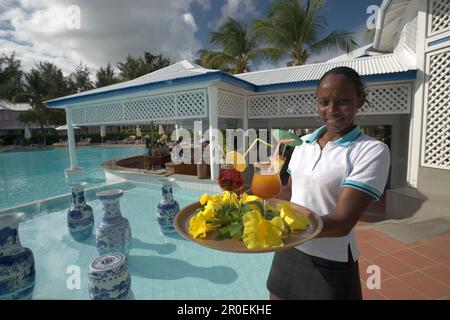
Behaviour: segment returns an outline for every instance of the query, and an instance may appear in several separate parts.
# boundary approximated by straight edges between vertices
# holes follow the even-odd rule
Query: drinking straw
[[[285,143],[282,153],[281,158],[284,158],[285,151],[286,151],[287,146]]]
[[[278,159],[279,155],[278,157],[279,148],[282,143],[291,142],[295,141],[295,139],[285,139],[283,140],[279,140],[276,148],[270,159],[271,159],[269,169],[273,169],[272,168],[274,164],[274,159],[276,159],[275,157],[277,156]]]
[[[258,138],[256,138],[243,155],[244,159],[245,159],[246,156],[250,151],[256,144],[258,141],[264,144],[269,147],[274,147],[269,143],[265,142],[265,141]],[[276,148],[271,158],[271,163],[269,168],[271,168],[273,163],[272,159],[274,158],[275,154],[277,154],[279,150],[281,143],[292,142],[296,141],[294,140],[296,139],[286,139],[282,140],[279,140]],[[284,155],[284,150],[283,153]]]
[[[258,141],[259,141],[267,146],[272,147],[273,147],[272,145],[266,142],[265,141],[258,138],[257,137],[254,141],[243,155],[244,159],[246,156],[255,145]]]
[[[287,139],[283,140],[279,140],[276,148],[272,156],[273,157],[275,157],[276,154],[278,154],[280,145],[283,143],[289,142],[293,142],[296,140],[294,139]]]

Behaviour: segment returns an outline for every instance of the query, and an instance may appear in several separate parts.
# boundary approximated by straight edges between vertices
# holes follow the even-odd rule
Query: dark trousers
[[[283,299],[306,300],[362,300],[362,294],[358,261],[353,261],[350,248],[349,246],[348,262],[339,262],[325,259],[309,255],[295,248],[275,253],[267,283],[268,290],[273,294]]]

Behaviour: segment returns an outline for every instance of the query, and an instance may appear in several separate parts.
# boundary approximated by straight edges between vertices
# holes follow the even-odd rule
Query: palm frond
[[[357,47],[357,45],[353,38],[352,33],[344,31],[334,31],[327,36],[321,40],[315,43],[310,45],[310,49],[313,53],[317,53],[323,50],[330,50],[335,52],[337,48],[345,51],[348,53]]]
[[[262,42],[281,48],[289,48],[291,44],[290,40],[283,31],[283,30],[279,28],[270,20],[255,20],[253,28],[253,32],[256,38]]]
[[[206,68],[220,70],[228,72],[230,69],[229,65],[233,63],[233,57],[228,55],[223,52],[214,51],[210,50],[203,49],[198,52],[200,58],[196,60],[198,64]]]
[[[257,48],[252,51],[249,55],[249,59],[257,61],[261,59],[277,60],[285,54],[285,52],[283,49],[273,48]]]

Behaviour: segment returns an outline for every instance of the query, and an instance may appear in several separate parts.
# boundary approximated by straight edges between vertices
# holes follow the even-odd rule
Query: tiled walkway
[[[360,263],[360,275],[364,299],[372,300],[377,299],[399,300],[410,299],[437,299],[450,300],[450,233],[443,235],[422,240],[409,244],[405,244],[369,227],[367,223],[356,228],[356,234],[361,252]],[[368,289],[365,282],[373,273],[367,273],[367,267],[371,265],[378,265],[381,270],[381,289]]]

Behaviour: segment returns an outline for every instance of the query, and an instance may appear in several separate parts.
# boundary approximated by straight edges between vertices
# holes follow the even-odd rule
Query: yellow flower
[[[217,202],[210,200],[204,208],[204,210],[208,210],[213,211],[219,210],[221,207],[222,206],[220,202]]]
[[[243,238],[244,244],[250,249],[256,249],[270,247],[278,247],[284,245],[281,236],[284,228],[284,224],[280,217],[276,217],[271,220],[264,219],[259,211],[253,210],[246,213],[243,218],[244,225]]]
[[[212,196],[206,193],[200,197],[199,201],[201,205],[205,205],[208,201],[219,202],[223,201],[219,195],[214,195]]]
[[[252,202],[256,201],[261,203],[262,205],[263,203],[263,199],[259,198],[258,196],[252,195],[248,195],[247,193],[243,193],[240,198],[240,203],[242,204],[250,202]]]
[[[204,208],[204,210],[199,212],[198,214],[204,217],[204,218],[209,221],[215,217],[215,210],[210,207],[209,208],[208,205]]]
[[[204,238],[206,237],[206,233],[211,231],[214,230],[213,226],[210,224],[208,224],[205,218],[201,213],[195,215],[190,219],[189,224],[189,234],[195,238],[199,237],[200,238]]]
[[[231,193],[228,191],[224,191],[222,197],[222,204],[224,205],[235,204],[237,201],[237,197],[236,193],[232,192]]]
[[[309,224],[309,220],[308,217],[302,214],[297,214],[289,203],[284,203],[277,206],[280,211],[280,217],[289,225],[292,230],[306,230]]]
[[[240,197],[239,204],[240,206],[246,203],[255,202],[259,202],[261,205],[262,207],[264,204],[264,200],[254,195],[248,195],[247,193],[243,193]],[[255,204],[249,204],[249,208],[252,210],[256,210],[259,211],[261,210],[259,206]]]

